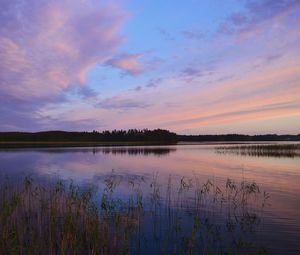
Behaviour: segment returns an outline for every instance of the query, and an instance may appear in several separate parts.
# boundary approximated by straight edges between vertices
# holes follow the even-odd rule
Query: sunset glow
[[[298,134],[300,130],[300,0],[292,0],[198,1],[149,1],[127,0],[123,1],[77,0],[48,1],[44,0],[10,1],[1,1],[0,20],[0,131],[79,130],[102,130],[140,128],[163,128],[182,134],[240,133],[253,134],[259,133]]]

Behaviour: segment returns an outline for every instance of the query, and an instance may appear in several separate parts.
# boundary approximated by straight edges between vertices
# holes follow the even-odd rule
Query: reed
[[[300,144],[267,144],[263,145],[250,145],[228,146],[219,146],[215,148],[217,153],[228,153],[241,155],[245,156],[250,155],[248,156],[267,157],[300,157]]]
[[[262,192],[255,182],[244,182],[239,183],[229,180],[221,187],[209,180],[202,182],[196,176],[192,178],[183,177],[179,180],[170,176],[166,185],[161,184],[157,173],[149,180],[143,177],[127,178],[113,174],[104,179],[104,188],[100,190],[98,186],[92,185],[81,187],[70,181],[61,181],[42,183],[27,176],[22,183],[6,179],[2,181],[0,192],[0,254],[143,254],[147,253],[178,254],[265,254],[265,250],[260,242],[255,239],[256,231],[263,216],[263,209],[267,204],[269,196],[266,192]],[[127,184],[129,193],[125,198],[118,197],[116,191],[121,184]],[[149,187],[149,192],[145,192],[145,187]]]

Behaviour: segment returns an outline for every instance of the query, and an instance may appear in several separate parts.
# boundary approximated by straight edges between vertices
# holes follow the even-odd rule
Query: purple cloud
[[[182,35],[186,38],[188,39],[199,40],[204,38],[204,35],[201,33],[188,30],[185,30],[181,31]]]
[[[134,91],[138,91],[137,92],[142,90],[142,86],[138,86],[136,87],[135,87]]]
[[[274,55],[270,55],[265,58],[265,62],[268,64],[274,61],[276,61],[280,59],[282,56],[283,58],[283,54],[272,54]]]
[[[96,100],[98,99],[99,93],[90,87],[88,86],[78,86],[74,87],[71,87],[62,94],[62,98],[60,99],[61,103],[63,101],[69,101],[66,99],[70,96],[75,96],[82,99],[92,99]]]
[[[21,97],[46,97],[59,94],[63,90],[72,85],[85,83],[85,76],[90,67],[98,63],[104,63],[112,55],[124,39],[118,34],[126,15],[121,9],[113,5],[101,5],[93,1],[73,1],[65,0],[52,2],[40,0],[21,1],[6,1],[0,14],[1,25],[0,34],[0,53],[1,59],[0,72],[1,93],[6,93]]]
[[[88,71],[94,64],[101,64],[112,58],[119,46],[125,41],[120,34],[122,26],[128,15],[118,6],[114,4],[105,4],[92,0],[81,1],[75,0],[48,1],[44,0],[14,0],[1,2],[0,19],[0,96],[4,98],[10,98],[11,101],[0,101],[0,109],[6,109],[6,114],[1,116],[7,118],[3,123],[19,123],[19,127],[28,128],[23,123],[27,122],[32,126],[38,123],[34,119],[39,117],[37,113],[39,108],[49,102],[53,102],[72,86],[86,83],[85,78]],[[95,93],[88,89],[82,89],[83,96],[91,97]],[[25,113],[25,105],[30,105],[30,110]],[[17,105],[21,108],[17,110],[11,109]],[[14,105],[15,100],[23,101]],[[20,118],[23,113],[24,118]],[[0,129],[4,126],[0,124]]]
[[[175,39],[169,32],[164,29],[160,28],[158,28],[158,31],[161,36],[164,40],[170,41],[174,41]]]
[[[146,85],[147,88],[153,88],[158,86],[163,80],[163,78],[152,78],[154,79],[150,79],[148,83]]]
[[[300,6],[300,1],[296,0],[247,0],[245,5],[246,11],[244,12],[234,13],[230,16],[221,24],[219,28],[219,32],[227,34],[232,34],[236,33],[239,34],[248,33],[252,31],[256,31],[262,22],[286,15]]]
[[[206,76],[210,76],[214,74],[214,72],[213,68],[209,67],[202,68],[188,67],[181,71],[181,73],[180,76],[184,78],[186,82],[190,82],[197,78]]]
[[[151,104],[134,100],[133,99],[125,98],[119,96],[115,96],[115,97],[108,98],[104,100],[103,100],[96,105],[96,107],[107,109],[115,109],[126,110],[140,108],[146,108],[150,106],[151,106]]]

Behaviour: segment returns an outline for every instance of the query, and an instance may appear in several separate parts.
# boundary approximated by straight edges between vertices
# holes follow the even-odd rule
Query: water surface
[[[195,190],[196,181],[202,185],[209,181],[215,186],[225,187],[227,180],[232,180],[236,183],[246,182],[250,183],[254,182],[258,185],[261,195],[265,190],[270,197],[267,204],[263,209],[263,213],[259,213],[259,226],[255,230],[255,240],[265,247],[269,254],[300,254],[300,157],[281,157],[246,155],[240,155],[232,153],[217,153],[216,149],[217,145],[201,145],[189,144],[185,145],[157,146],[111,147],[79,148],[17,149],[0,150],[0,169],[2,178],[7,177],[14,179],[20,179],[29,175],[39,180],[58,178],[65,180],[72,180],[82,186],[91,183],[105,188],[105,179],[112,178],[118,181],[118,186],[115,191],[115,195],[123,199],[129,197],[131,192],[130,184],[132,180],[143,180],[139,187],[144,193],[144,198],[152,192],[154,179],[163,197],[171,180],[172,192],[178,192],[182,183],[191,184],[190,193],[185,194],[187,202]],[[225,215],[220,211],[219,215],[213,217],[215,222],[225,221]],[[189,216],[182,214],[184,224],[189,225]],[[254,205],[256,212],[261,209],[259,205]],[[148,250],[150,255],[158,247]],[[215,213],[207,210],[208,215]],[[154,248],[153,239],[150,243]],[[227,235],[226,229],[223,234]]]

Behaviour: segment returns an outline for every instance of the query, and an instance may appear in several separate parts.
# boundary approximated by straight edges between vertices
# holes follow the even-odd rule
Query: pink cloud
[[[108,64],[120,69],[124,70],[126,72],[132,75],[136,75],[140,74],[144,71],[144,67],[143,64],[139,62],[139,60],[142,56],[142,54],[125,54],[119,57],[115,58],[114,58],[108,61]]]
[[[260,73],[253,74],[246,76],[239,80],[222,83],[211,87],[194,94],[187,99],[185,94],[180,100],[185,100],[188,105],[183,111],[172,114],[169,118],[175,118],[165,124],[177,129],[194,128],[209,125],[214,125],[253,120],[296,115],[300,115],[300,89],[298,81],[300,77],[300,69],[298,65],[286,65],[285,68],[277,68]]]
[[[140,108],[125,115],[120,114],[116,111],[111,118],[107,114],[106,119],[107,123],[112,127],[116,126],[124,128],[135,127],[147,127],[151,128],[160,127],[166,128],[177,131],[188,129],[204,128],[207,126],[213,126],[243,123],[250,121],[257,121],[266,119],[281,118],[300,115],[300,88],[299,84],[300,74],[300,69],[298,63],[291,63],[282,61],[280,66],[254,72],[248,74],[239,79],[233,80],[227,80],[205,87],[181,86],[185,82],[181,80],[165,80],[161,86],[159,93],[156,91],[139,91],[139,100],[149,103],[148,109]],[[135,97],[134,91],[131,95],[127,95],[128,100]],[[165,102],[175,105],[173,107],[166,107]],[[242,72],[242,69],[237,69],[236,72]]]
[[[125,41],[120,32],[122,26],[128,15],[118,6],[114,4],[103,4],[95,0],[78,1],[64,0],[56,1],[34,0],[25,1],[18,0],[16,1],[5,1],[1,7],[5,12],[1,12],[0,17],[1,26],[0,31],[0,93],[24,99],[39,98],[47,98],[58,95],[65,89],[75,84],[84,84],[86,75],[92,65],[104,63],[113,56],[118,48]]]

